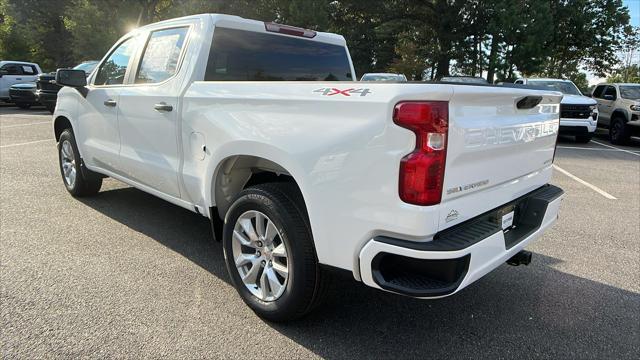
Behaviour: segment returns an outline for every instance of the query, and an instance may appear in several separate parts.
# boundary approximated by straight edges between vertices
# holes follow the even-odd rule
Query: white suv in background
[[[598,103],[593,99],[583,95],[574,83],[569,80],[541,78],[533,79],[519,79],[514,82],[516,84],[529,85],[535,87],[562,92],[564,96],[561,102],[560,117],[560,135],[574,135],[577,142],[588,143],[593,136],[597,126],[598,120]]]
[[[615,144],[624,144],[629,141],[630,136],[640,136],[640,84],[624,83],[613,83],[611,84],[601,84],[597,85],[593,92],[592,96],[597,102],[600,113],[599,125],[609,128],[610,141]]]
[[[41,69],[38,64],[18,61],[0,61],[0,100],[10,101],[9,90],[12,85],[20,83],[35,83],[38,74],[42,73]]]

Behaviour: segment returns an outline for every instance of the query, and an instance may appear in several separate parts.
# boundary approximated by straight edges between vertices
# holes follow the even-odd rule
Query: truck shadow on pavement
[[[535,253],[531,266],[510,267],[505,265],[454,296],[440,300],[422,301],[386,293],[366,287],[347,276],[336,276],[324,306],[300,321],[286,324],[267,324],[275,330],[321,357],[330,358],[576,358],[636,358],[640,352],[640,295],[636,293],[559,271],[561,260]],[[212,239],[208,220],[204,218],[133,188],[102,191],[97,197],[81,200],[84,204],[164,245],[228,283],[221,245]]]

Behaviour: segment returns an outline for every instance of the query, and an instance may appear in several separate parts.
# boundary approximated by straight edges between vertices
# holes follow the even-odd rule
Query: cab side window
[[[602,98],[604,90],[607,87],[604,85],[600,85],[596,87],[593,93],[593,97],[596,98]]]
[[[131,56],[134,54],[135,48],[135,42],[134,38],[129,38],[120,44],[100,66],[93,85],[118,85],[123,84]]]
[[[615,87],[611,86],[608,86],[604,94],[606,97],[606,95],[610,95],[613,96],[613,100],[615,100],[617,97],[617,93]]]
[[[37,72],[34,66],[28,65],[22,65],[21,67],[24,75],[33,75],[37,74]]]
[[[144,50],[136,76],[135,83],[156,83],[164,81],[174,75],[177,71],[178,63],[185,41],[188,30],[186,27],[153,31],[150,36]]]
[[[17,64],[4,64],[0,69],[4,75],[23,75],[22,67]]]

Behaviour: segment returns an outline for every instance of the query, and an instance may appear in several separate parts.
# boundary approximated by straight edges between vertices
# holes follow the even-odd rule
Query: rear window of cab
[[[205,81],[348,81],[352,80],[351,68],[345,47],[291,36],[270,34],[218,27],[214,31],[212,45],[209,56],[205,77]]]

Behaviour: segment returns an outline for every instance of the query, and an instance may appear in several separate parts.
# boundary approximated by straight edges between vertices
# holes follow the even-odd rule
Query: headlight
[[[630,109],[633,111],[640,111],[640,105],[632,105],[631,104]]]
[[[597,105],[590,105],[589,108],[592,112],[597,112],[598,110],[598,109]]]

